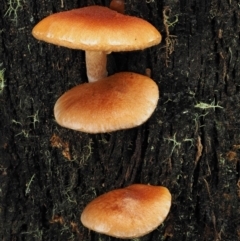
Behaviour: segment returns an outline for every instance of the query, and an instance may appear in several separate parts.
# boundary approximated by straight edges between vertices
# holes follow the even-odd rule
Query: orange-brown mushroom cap
[[[150,232],[159,226],[165,219],[169,212],[171,204],[171,194],[167,188],[160,186],[154,186],[139,184],[135,184],[125,188],[113,190],[96,198],[88,204],[82,212],[81,219],[82,224],[86,227],[97,232],[120,238],[131,238],[140,237]]]
[[[146,21],[136,17],[124,15],[117,12],[106,7],[98,6],[90,6],[88,7],[80,8],[53,14],[43,19],[33,28],[32,33],[35,38],[58,45],[70,48],[94,51],[103,51],[107,52],[116,51],[129,51],[143,49],[160,43],[161,39],[161,35],[156,28]]]
[[[159,97],[159,92],[158,87],[154,81],[148,77],[143,75],[127,72],[118,73],[95,82],[82,84],[75,87],[63,94],[57,101],[54,108],[54,112],[55,118],[58,124],[64,127],[89,133],[101,133],[130,128],[140,125],[148,119],[156,108]]]
[[[112,0],[110,3],[110,4],[109,8],[118,12],[124,14],[125,6],[125,0]]]

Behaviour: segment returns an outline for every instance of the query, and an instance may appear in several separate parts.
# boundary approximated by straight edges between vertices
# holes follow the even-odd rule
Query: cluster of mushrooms
[[[39,40],[65,47],[85,50],[86,66],[89,83],[80,84],[63,94],[57,101],[54,108],[54,115],[58,124],[64,127],[88,133],[102,133],[135,127],[140,125],[148,119],[156,108],[159,97],[159,92],[157,84],[147,76],[129,72],[118,73],[108,77],[106,67],[108,53],[114,52],[140,50],[161,43],[161,35],[156,28],[146,21],[139,18],[125,15],[106,7],[98,6],[90,6],[81,8],[50,15],[41,21],[34,27],[32,32],[33,36]],[[171,202],[171,194],[166,187],[140,184],[134,184],[125,188],[114,190],[100,196],[88,204],[81,214],[81,221],[84,226],[97,232],[120,238],[133,238],[142,236],[152,231],[162,223],[170,210]]]

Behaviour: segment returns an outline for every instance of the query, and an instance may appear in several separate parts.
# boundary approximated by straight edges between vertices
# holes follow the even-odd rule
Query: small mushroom
[[[128,72],[124,72],[115,74],[93,83],[85,83],[77,86],[64,93],[57,101],[54,108],[54,112],[55,118],[58,124],[64,127],[88,133],[102,133],[130,128],[140,125],[150,117],[157,105],[159,97],[159,92],[157,84],[147,76]]]
[[[113,51],[127,51],[140,50],[160,43],[161,39],[161,35],[156,28],[146,21],[140,18],[124,15],[119,13],[106,7],[98,6],[91,6],[53,14],[45,18],[34,27],[32,31],[33,36],[38,39],[50,43],[75,49],[81,49],[85,51],[87,74],[89,82],[94,82],[107,76],[106,64],[107,60],[106,55]]]
[[[112,0],[110,3],[110,9],[114,10],[120,13],[124,14],[125,8],[125,0]]]
[[[96,198],[86,206],[81,215],[81,221],[84,226],[90,229],[100,233],[119,238],[127,239],[140,237],[151,232],[159,226],[165,219],[169,212],[171,204],[171,195],[168,189],[164,187],[139,184],[135,184],[125,188],[113,190]]]

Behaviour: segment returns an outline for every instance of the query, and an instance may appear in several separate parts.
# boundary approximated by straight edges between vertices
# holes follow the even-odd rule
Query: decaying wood
[[[173,195],[172,209],[163,225],[139,240],[231,241],[240,240],[240,211],[239,207],[240,191],[240,66],[240,46],[239,42],[240,22],[239,4],[237,0],[156,1],[125,0],[125,13],[146,19],[159,29],[163,36],[162,44],[145,50],[125,53],[113,53],[109,55],[108,66],[109,74],[122,71],[131,71],[144,74],[146,69],[151,69],[151,78],[159,84],[160,98],[156,111],[146,123],[136,128],[112,133],[92,135],[65,129],[57,125],[53,116],[53,106],[59,96],[70,88],[87,81],[84,55],[82,51],[68,49],[40,42],[32,37],[31,30],[38,21],[52,13],[95,4],[109,6],[110,1],[31,0],[1,0],[0,5],[0,203],[0,240],[11,240],[117,240],[88,230],[80,224],[80,214],[87,203],[97,196],[105,192],[134,183],[145,183],[167,186]]]

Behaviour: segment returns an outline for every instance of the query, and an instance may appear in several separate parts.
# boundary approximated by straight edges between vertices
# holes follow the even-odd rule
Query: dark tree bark
[[[108,191],[134,183],[146,183],[168,187],[173,197],[171,210],[164,224],[148,235],[139,239],[144,241],[169,240],[209,241],[216,240],[232,241],[240,239],[240,211],[239,207],[240,189],[239,164],[240,150],[240,3],[236,0],[182,0],[148,1],[126,0],[126,13],[146,19],[159,29],[164,38],[160,45],[141,51],[125,53],[112,53],[109,57],[108,66],[109,74],[121,71],[131,71],[144,74],[147,67],[151,69],[153,79],[158,83],[161,96],[156,110],[151,118],[144,124],[136,128],[107,134],[91,135],[62,128],[56,124],[53,114],[53,106],[59,96],[73,86],[86,82],[86,72],[83,52],[55,46],[38,41],[32,37],[31,30],[38,21],[52,13],[95,4],[109,7],[109,1],[31,0],[0,0],[0,32],[1,36],[0,49],[0,143],[0,239],[5,241],[13,240],[117,240],[117,239],[91,232],[82,226],[79,219],[81,212],[87,203],[97,196]]]

